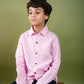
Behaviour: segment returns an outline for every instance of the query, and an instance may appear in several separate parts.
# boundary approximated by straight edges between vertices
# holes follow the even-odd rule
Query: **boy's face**
[[[45,15],[44,12],[43,8],[39,7],[38,8],[30,7],[29,10],[29,19],[30,23],[34,26],[45,25],[45,20],[48,19],[49,16]]]

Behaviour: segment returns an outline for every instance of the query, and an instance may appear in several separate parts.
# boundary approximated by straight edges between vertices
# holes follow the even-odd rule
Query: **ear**
[[[46,20],[50,17],[48,15],[45,15],[45,20]]]

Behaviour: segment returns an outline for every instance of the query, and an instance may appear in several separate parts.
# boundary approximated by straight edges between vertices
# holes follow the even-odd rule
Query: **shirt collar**
[[[37,34],[42,34],[40,35],[45,36],[47,34],[48,30],[48,28],[46,24],[45,27]],[[31,36],[34,35],[35,35],[35,33],[33,29],[33,27],[31,27],[29,33]]]
[[[33,27],[31,27],[29,31],[29,35],[32,36],[30,35],[35,35],[35,33],[33,29]]]

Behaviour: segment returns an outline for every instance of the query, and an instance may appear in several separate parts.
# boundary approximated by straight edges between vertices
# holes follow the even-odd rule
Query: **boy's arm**
[[[51,66],[49,70],[40,78],[36,84],[47,84],[53,80],[55,79],[53,78],[56,78],[58,70],[59,70],[60,62],[60,48],[59,41],[57,37],[57,36],[53,39],[52,44],[52,46],[51,53],[53,57],[53,61]],[[56,82],[57,82],[57,81],[56,80]]]
[[[16,67],[17,75],[17,79],[16,80],[17,84],[27,84],[26,81],[26,66],[24,58],[24,53],[22,43],[22,38],[20,36],[19,42],[17,48],[15,58],[16,56]]]

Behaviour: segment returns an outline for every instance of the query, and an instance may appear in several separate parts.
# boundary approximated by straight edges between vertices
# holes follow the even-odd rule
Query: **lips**
[[[31,21],[36,21],[36,19],[31,19]]]

